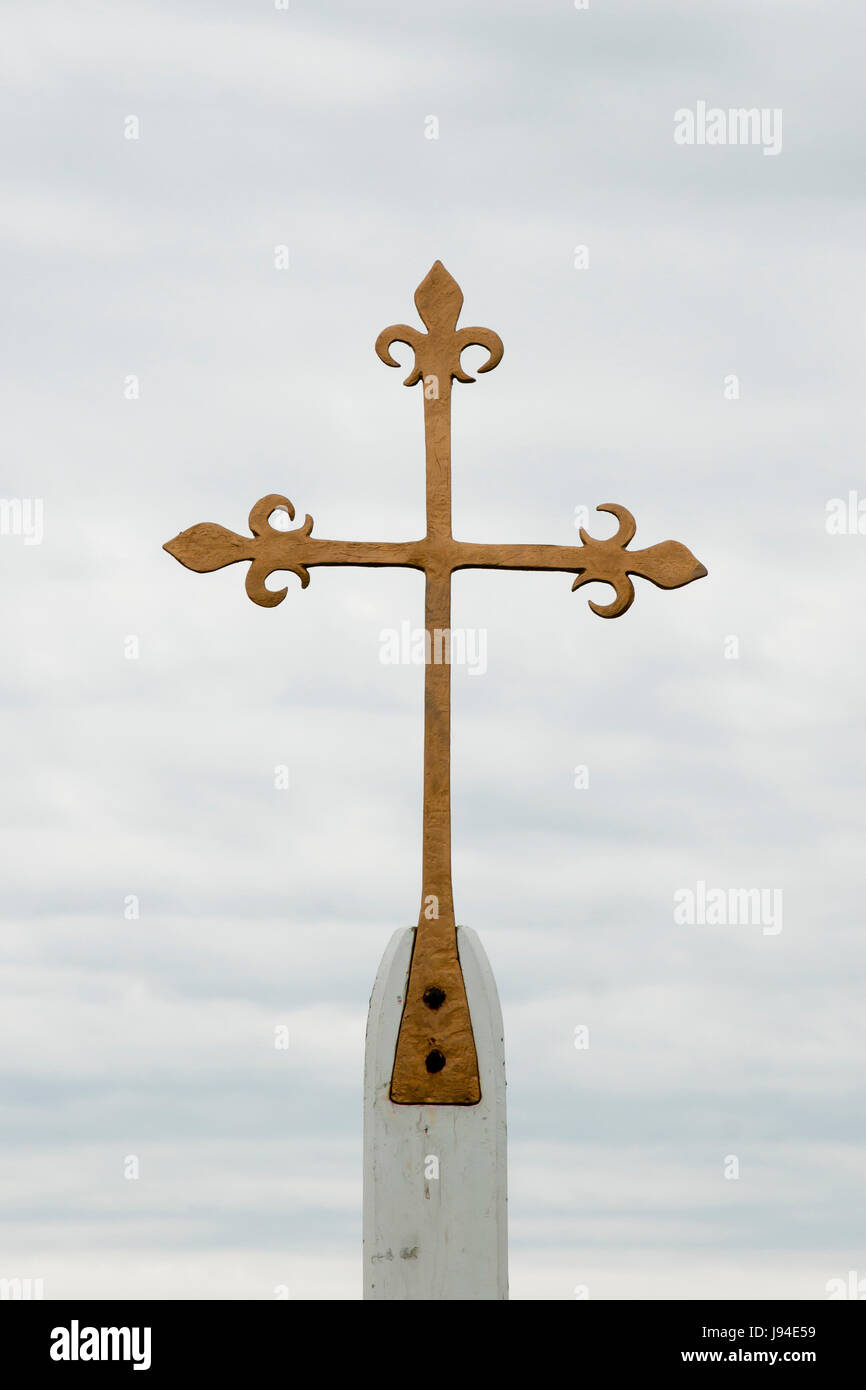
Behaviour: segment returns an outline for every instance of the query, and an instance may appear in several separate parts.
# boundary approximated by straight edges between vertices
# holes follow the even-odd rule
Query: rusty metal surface
[[[250,536],[242,536],[214,523],[195,524],[163,547],[190,570],[206,573],[243,560],[250,562],[245,587],[255,603],[271,608],[284,600],[287,590],[269,591],[264,582],[275,570],[294,572],[305,589],[313,567],[343,565],[412,567],[426,572],[425,624],[431,645],[436,649],[435,633],[450,633],[451,573],[466,568],[560,571],[574,575],[573,590],[596,580],[613,585],[616,597],[608,604],[589,603],[594,612],[608,619],[625,613],[636,596],[631,576],[639,576],[666,590],[680,587],[706,575],[707,571],[684,545],[669,540],[635,552],[627,548],[635,533],[635,520],[623,506],[608,503],[596,509],[613,513],[619,524],[615,536],[598,541],[580,529],[581,546],[476,544],[453,539],[451,521],[451,381],[472,382],[459,360],[468,345],[484,346],[489,356],[478,372],[490,371],[502,360],[502,341],[490,329],[457,326],[463,292],[438,260],[415,292],[415,303],[427,333],[405,324],[396,324],[380,333],[375,350],[385,364],[398,367],[390,349],[398,341],[411,347],[415,358],[405,385],[422,384],[425,423],[427,532],[421,540],[396,543],[334,541],[313,536],[312,517],[288,532],[271,527],[269,519],[277,509],[296,517],[291,501],[275,493],[256,501],[249,516]],[[450,768],[450,662],[428,660],[425,667],[425,716],[422,898],[391,1086],[391,1100],[401,1104],[475,1104],[481,1098],[476,1053],[458,954],[451,877]]]

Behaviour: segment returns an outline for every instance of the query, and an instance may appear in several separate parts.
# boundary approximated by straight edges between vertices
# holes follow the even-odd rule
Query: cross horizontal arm
[[[210,572],[243,560],[251,561],[246,581],[247,594],[260,606],[274,607],[286,597],[287,589],[269,590],[264,582],[274,571],[291,571],[299,576],[303,589],[309,584],[309,567],[342,565],[410,567],[424,569],[426,562],[424,541],[396,543],[334,541],[311,536],[313,521],[308,514],[301,526],[288,531],[271,526],[269,518],[275,511],[284,511],[294,520],[295,510],[288,498],[273,494],[260,499],[251,510],[249,520],[252,536],[245,537],[214,523],[202,523],[189,528],[162,547],[186,567],[197,572]]]
[[[631,605],[636,594],[630,576],[637,575],[664,589],[678,588],[707,575],[707,570],[683,544],[673,541],[666,541],[640,551],[629,551],[622,540],[623,518],[633,519],[624,508],[607,505],[596,509],[614,512],[621,517],[621,528],[615,537],[600,541],[592,539],[581,529],[584,544],[576,547],[525,544],[503,545],[453,544],[460,556],[451,568],[489,568],[573,573],[577,576],[571,588],[576,589],[590,582],[610,583],[616,593],[616,599],[605,606],[590,601],[591,610],[604,617],[621,616]]]
[[[302,525],[289,531],[272,527],[268,518],[279,509],[294,518],[294,508],[287,498],[274,494],[259,500],[250,512],[251,537],[244,537],[213,523],[203,523],[186,530],[165,545],[165,549],[189,569],[205,573],[242,560],[251,562],[245,585],[250,598],[261,606],[274,607],[282,601],[288,590],[268,590],[264,581],[277,570],[297,573],[303,588],[309,584],[309,569],[319,566],[409,567],[424,570],[435,568],[440,575],[467,568],[563,572],[575,574],[574,589],[593,581],[606,582],[614,588],[617,598],[607,605],[589,604],[599,616],[616,617],[625,612],[635,597],[630,575],[637,575],[664,589],[677,588],[705,575],[707,571],[684,545],[670,540],[636,552],[626,548],[635,531],[634,519],[624,507],[607,503],[597,509],[613,513],[620,524],[615,536],[599,541],[580,529],[581,546],[471,543],[437,535],[410,542],[335,541],[311,536],[313,520],[307,515]]]

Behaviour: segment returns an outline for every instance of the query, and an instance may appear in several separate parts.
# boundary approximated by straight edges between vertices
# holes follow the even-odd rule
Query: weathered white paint
[[[500,1005],[490,965],[475,931],[458,927],[458,948],[466,987],[479,1064],[482,1098],[476,1106],[404,1106],[390,1102],[389,1087],[415,929],[396,931],[382,960],[371,997],[367,1030],[364,1103],[364,1299],[376,1300],[499,1300],[507,1298],[506,1135],[504,1043]]]

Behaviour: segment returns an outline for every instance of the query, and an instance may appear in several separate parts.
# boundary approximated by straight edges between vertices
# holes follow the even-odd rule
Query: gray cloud
[[[9,7],[2,63],[6,146],[2,266],[11,333],[3,350],[4,496],[44,498],[45,543],[3,535],[4,900],[0,1098],[5,1172],[0,1275],[45,1277],[47,1296],[267,1298],[283,1282],[300,1298],[360,1295],[360,1094],[366,1000],[390,932],[415,920],[419,890],[422,672],[379,662],[381,629],[423,621],[419,575],[319,570],[271,613],[249,604],[238,569],[195,577],[164,555],[162,541],[200,519],[240,529],[259,495],[285,492],[323,535],[388,539],[424,533],[420,402],[372,353],[380,328],[411,316],[413,288],[438,256],[464,286],[466,321],[495,327],[506,343],[502,366],[454,399],[454,531],[463,538],[571,542],[576,507],[620,500],[637,516],[637,545],[678,537],[709,566],[708,581],[672,595],[641,584],[635,608],[615,624],[597,621],[565,576],[460,574],[454,584],[454,625],[487,630],[488,673],[454,672],[454,857],[457,916],[480,931],[503,996],[509,1081],[512,1293],[521,1298],[567,1299],[585,1282],[594,1297],[823,1297],[826,1280],[863,1266],[862,777],[864,536],[826,534],[825,504],[862,486],[862,66],[847,7],[838,4],[694,5],[440,5],[432,12],[382,3],[240,12],[236,5]],[[784,108],[784,152],[673,145],[673,111],[696,102]],[[672,894],[697,882],[784,890],[784,931],[675,924]],[[141,1156],[140,1181],[123,1180],[124,1155]],[[122,139],[127,114],[141,118],[140,141]],[[740,1156],[740,1180],[723,1179],[725,1155]],[[290,790],[274,789],[274,765],[289,765]],[[440,140],[423,138],[427,114],[439,115]],[[723,398],[727,374],[740,377],[740,400]],[[589,789],[574,789],[574,765],[590,767]],[[272,1047],[278,1024],[290,1028],[289,1052]],[[588,1052],[572,1046],[578,1024],[591,1028]],[[128,374],[140,377],[140,400],[123,399]]]

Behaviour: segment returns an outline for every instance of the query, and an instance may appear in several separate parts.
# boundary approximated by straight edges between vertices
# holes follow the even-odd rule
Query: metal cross
[[[636,530],[634,517],[622,506],[605,503],[596,509],[612,513],[620,523],[614,537],[597,541],[580,528],[581,546],[481,544],[454,540],[451,519],[451,381],[473,382],[461,367],[461,352],[471,344],[486,348],[489,356],[479,372],[495,369],[504,354],[501,339],[488,328],[456,327],[463,301],[462,290],[438,260],[414,293],[415,304],[427,333],[401,323],[385,329],[376,340],[376,353],[386,365],[398,367],[389,349],[399,341],[414,351],[414,366],[404,385],[423,384],[426,455],[427,534],[419,540],[396,543],[327,540],[313,536],[310,515],[296,530],[278,530],[270,525],[271,514],[282,509],[294,520],[293,504],[275,493],[256,501],[249,515],[250,538],[212,523],[195,524],[163,547],[193,572],[210,572],[242,560],[250,561],[245,590],[253,601],[268,608],[280,604],[288,591],[266,589],[265,580],[275,571],[293,571],[306,589],[311,567],[345,565],[410,567],[424,571],[426,640],[422,898],[391,1082],[391,1101],[400,1104],[473,1105],[481,1095],[475,1044],[458,953],[451,878],[450,770],[450,676],[451,574],[458,569],[480,568],[574,573],[573,589],[598,580],[614,587],[613,602],[588,605],[603,618],[623,615],[634,600],[633,574],[669,590],[705,576],[707,572],[685,545],[669,540],[636,552],[626,549]]]

